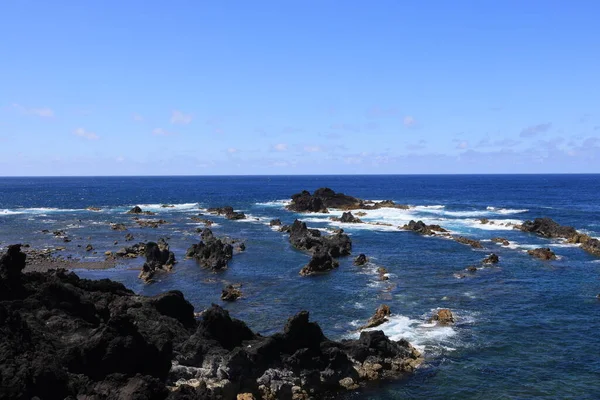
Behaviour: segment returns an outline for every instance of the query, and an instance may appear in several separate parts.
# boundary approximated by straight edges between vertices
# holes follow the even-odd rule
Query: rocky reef
[[[138,277],[146,282],[150,282],[157,271],[161,270],[170,271],[176,262],[175,257],[173,252],[169,250],[169,245],[161,238],[158,243],[150,242],[146,243],[144,251],[146,260],[142,267],[142,270]]]
[[[397,204],[390,200],[379,202],[368,201],[353,197],[339,192],[337,193],[329,188],[319,188],[312,194],[308,191],[304,190],[291,196],[291,202],[287,207],[288,210],[298,212],[307,212],[328,213],[329,208],[341,209],[346,211],[351,210],[362,209],[369,210],[383,208],[400,208],[407,209],[409,206]]]
[[[197,259],[201,266],[217,271],[227,268],[229,260],[233,257],[233,247],[230,240],[226,238],[216,238],[208,227],[201,232],[201,240],[198,244],[194,244],[186,251],[186,257]]]
[[[555,253],[549,248],[535,248],[537,249],[532,249],[527,251],[528,254],[534,257],[538,258],[542,260],[556,260],[557,258]]]
[[[245,214],[241,212],[237,212],[230,206],[227,206],[223,207],[219,207],[211,208],[207,209],[208,212],[212,214],[225,216],[227,219],[232,220],[238,220],[245,219],[246,215]]]
[[[421,355],[406,340],[392,341],[380,331],[362,332],[359,339],[337,342],[327,339],[317,324],[309,321],[309,313],[303,310],[287,321],[283,332],[268,336],[258,335],[219,306],[213,305],[202,313],[199,320],[195,319],[193,306],[177,291],[170,291],[154,297],[137,296],[121,284],[105,279],[96,281],[82,279],[63,270],[22,274],[26,258],[19,245],[12,245],[0,259],[0,399],[63,398],[109,399],[217,399],[230,400],[242,398],[282,399],[317,399],[357,389],[368,381],[401,377],[413,371],[422,360]]]
[[[596,256],[600,256],[600,240],[583,233],[579,232],[574,228],[570,226],[563,226],[550,218],[544,217],[546,218],[537,218],[533,221],[526,221],[521,225],[516,225],[515,228],[525,232],[534,233],[540,236],[548,238],[559,238],[566,239],[567,243],[580,244],[582,249]]]

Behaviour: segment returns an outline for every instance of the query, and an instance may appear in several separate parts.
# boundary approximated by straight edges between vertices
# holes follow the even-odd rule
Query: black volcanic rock
[[[549,238],[570,238],[578,233],[573,227],[567,226],[562,226],[550,218],[537,218],[533,221],[526,221],[518,228],[522,231],[531,233],[535,233],[541,236]]]
[[[537,249],[532,249],[527,251],[528,254],[540,259],[545,260],[553,260],[557,259],[556,255],[555,254],[551,249],[547,248],[535,248]]]
[[[148,283],[159,269],[170,271],[175,263],[176,263],[174,253],[170,251],[167,243],[161,238],[158,243],[149,242],[145,244],[145,252],[146,260],[138,277]]]
[[[214,214],[218,215],[222,215],[231,220],[236,220],[245,219],[246,217],[245,213],[240,212],[236,212],[233,208],[229,206],[224,206],[226,207],[219,207],[211,208],[207,209],[208,212]]]
[[[342,230],[335,234],[327,236],[322,236],[319,230],[307,228],[306,223],[296,219],[290,228],[290,234],[289,241],[294,247],[300,250],[305,250],[313,253],[322,249],[334,257],[346,256],[351,254],[352,243],[348,235],[344,234]]]
[[[365,265],[368,261],[368,259],[366,255],[361,253],[361,254],[354,259],[353,263],[357,266],[361,266]]]
[[[233,256],[233,246],[225,239],[215,238],[210,228],[205,228],[201,235],[202,239],[198,244],[194,244],[186,251],[186,257],[194,258],[204,267],[217,271],[225,269],[229,261]]]
[[[336,393],[354,389],[369,380],[397,378],[413,371],[423,358],[407,341],[392,341],[380,331],[363,332],[358,340],[331,341],[326,338],[318,325],[309,321],[309,313],[304,310],[288,320],[283,333],[266,336],[255,334],[242,321],[232,318],[226,310],[214,304],[202,313],[199,322],[194,317],[193,308],[177,290],[154,297],[137,296],[121,284],[105,279],[96,281],[82,279],[64,270],[20,274],[26,259],[17,246],[11,246],[0,261],[0,399],[62,398],[103,399],[180,399],[235,400],[238,394],[247,393],[257,398],[292,399],[292,387],[297,398],[326,398]]]
[[[336,268],[340,265],[324,248],[319,248],[312,256],[308,264],[301,269],[300,275],[305,276],[315,275],[324,273]]]
[[[361,209],[370,210],[382,208],[397,208],[406,209],[410,207],[397,204],[390,200],[379,202],[367,201],[340,193],[337,193],[329,188],[318,188],[312,195],[306,190],[291,196],[291,202],[286,208],[291,211],[300,212],[312,212],[327,213],[329,208],[345,210],[350,210]]]

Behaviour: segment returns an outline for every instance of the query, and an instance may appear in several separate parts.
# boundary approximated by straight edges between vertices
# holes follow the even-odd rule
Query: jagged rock
[[[407,209],[409,206],[396,204],[392,200],[387,200],[380,202],[365,201],[342,193],[337,193],[329,188],[321,188],[316,190],[312,195],[306,190],[292,195],[291,202],[286,208],[291,211],[300,212],[310,212],[327,213],[329,208],[345,210],[365,209],[369,210],[383,208],[385,207]]]
[[[125,239],[126,241],[130,241],[134,240],[134,236],[130,233],[129,233],[125,235]]]
[[[204,267],[217,271],[227,268],[228,261],[233,257],[233,246],[225,239],[215,238],[212,232],[209,228],[205,228],[201,235],[202,239],[198,244],[194,244],[187,250],[186,257],[194,258]]]
[[[507,239],[500,237],[495,237],[490,240],[495,243],[500,243],[504,246],[508,246],[510,243]]]
[[[90,206],[86,208],[86,210],[91,211],[97,212],[102,210],[100,209],[102,208],[92,206]]]
[[[457,242],[459,243],[468,245],[474,248],[483,248],[483,247],[480,241],[472,239],[467,238],[462,236],[454,236],[453,239]]]
[[[204,227],[209,227],[213,225],[214,223],[213,221],[208,219],[202,218],[195,216],[191,216],[193,217],[189,217],[195,222],[202,223],[206,226]],[[202,231],[202,228],[198,228],[198,230]]]
[[[383,304],[378,307],[374,314],[365,325],[362,326],[358,329],[361,330],[366,329],[378,326],[388,321],[388,317],[391,315],[391,311],[388,305]]]
[[[142,270],[139,275],[139,278],[147,282],[151,281],[153,277],[158,270],[163,270],[170,271],[175,263],[176,263],[174,253],[170,251],[167,243],[161,238],[158,243],[149,242],[145,244],[145,251],[146,261],[143,265]]]
[[[221,299],[225,301],[234,301],[238,299],[238,298],[242,296],[242,291],[238,288],[242,285],[229,285],[224,289],[222,290]]]
[[[363,221],[353,215],[352,212],[344,212],[340,218],[336,217],[331,217],[330,219],[334,221],[337,221],[345,223],[362,223]]]
[[[146,249],[146,243],[141,242],[131,246],[122,248],[115,252],[116,257],[129,258],[134,258],[145,255]]]
[[[175,206],[171,204],[163,204],[162,203],[161,208],[174,208]]]
[[[235,212],[232,207],[228,206],[224,206],[226,207],[221,207],[211,208],[207,209],[208,212],[213,214],[220,215],[224,215],[227,219],[232,220],[236,220],[245,219],[246,217],[245,213],[239,212]]]
[[[321,236],[321,231],[314,229],[308,229],[305,223],[296,219],[290,229],[290,235],[289,242],[296,248],[302,250],[306,250],[310,252],[314,252],[318,249],[322,249],[327,252],[333,257],[347,256],[351,254],[352,243],[348,235],[344,234],[342,229],[339,233],[327,236]]]
[[[477,271],[477,267],[473,266],[469,266],[465,269],[469,272],[475,272]]]
[[[353,263],[357,266],[361,266],[365,265],[368,261],[368,259],[365,254],[361,254],[355,258]]]
[[[88,252],[93,250],[93,246],[90,244],[88,244],[85,249],[87,252],[88,250]]]
[[[272,226],[281,226],[282,224],[280,219],[274,219],[272,220],[271,220],[269,225]]]
[[[123,231],[127,230],[127,228],[124,224],[120,223],[115,223],[111,224],[111,229],[114,230],[119,231]]]
[[[455,321],[453,314],[449,309],[441,309],[429,319],[431,322],[435,321],[442,325],[446,325],[454,323]]]
[[[437,232],[446,234],[447,230],[438,225],[427,225],[420,220],[416,222],[412,220],[401,228],[405,230],[410,230],[421,234],[428,235],[435,235]]]
[[[489,224],[490,222],[490,220],[486,218],[483,218],[479,219],[480,223],[483,224]]]
[[[126,213],[129,214],[138,214],[151,215],[155,215],[156,213],[148,211],[144,211],[138,206],[134,206],[131,210]]]
[[[357,211],[359,212],[355,212],[355,215],[358,217],[366,216],[367,214],[366,212],[362,211]]]
[[[300,274],[302,276],[307,276],[321,274],[329,271],[338,267],[339,263],[331,256],[331,254],[324,249],[320,249],[313,254],[311,259],[308,264],[301,269]]]
[[[556,255],[555,254],[551,249],[547,248],[535,248],[537,249],[532,249],[527,251],[528,254],[537,258],[544,260],[553,260],[557,259]]]
[[[485,264],[494,264],[499,262],[499,257],[494,253],[492,253],[482,261]]]
[[[518,229],[525,232],[535,233],[541,236],[549,238],[569,238],[579,233],[571,226],[562,226],[550,218],[545,218],[537,218],[533,221],[525,221]]]
[[[155,297],[138,296],[120,284],[106,279],[97,281],[80,279],[74,274],[62,270],[39,273],[19,274],[26,261],[18,247],[9,248],[7,254],[0,256],[0,361],[0,399],[22,398],[153,399],[236,399],[238,394],[264,395],[266,399],[299,396],[325,398],[336,393],[354,389],[369,380],[396,378],[413,371],[423,358],[407,341],[392,341],[380,331],[361,332],[360,339],[334,342],[327,339],[317,324],[309,321],[309,314],[304,310],[288,320],[282,333],[266,336],[257,335],[219,306],[213,305],[201,314],[199,322],[194,317],[194,310],[179,291],[167,292]]]

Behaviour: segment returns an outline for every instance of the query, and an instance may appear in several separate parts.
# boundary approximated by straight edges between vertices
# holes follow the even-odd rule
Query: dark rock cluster
[[[201,266],[217,271],[227,268],[229,260],[232,259],[234,253],[233,240],[226,238],[216,238],[209,228],[203,228],[201,235],[201,240],[198,244],[194,244],[186,251],[186,257],[194,258],[199,262]],[[246,249],[242,242],[238,248],[241,250]]]
[[[157,242],[159,243],[149,242],[145,244],[145,252],[146,262],[142,265],[142,270],[138,277],[146,282],[150,282],[157,271],[161,270],[170,271],[176,262],[175,257],[173,252],[169,250],[169,246],[162,238]]]
[[[409,206],[395,204],[393,201],[389,200],[378,202],[367,201],[343,194],[344,193],[337,193],[329,188],[319,188],[312,194],[305,190],[299,193],[292,195],[291,202],[287,207],[288,210],[298,212],[310,212],[327,213],[329,208],[345,210],[365,209],[366,210],[388,207],[405,209]]]
[[[533,221],[526,221],[521,225],[514,226],[515,228],[525,232],[534,233],[540,236],[548,238],[561,238],[566,239],[569,243],[580,244],[582,249],[596,256],[600,256],[600,240],[593,238],[586,234],[581,233],[571,226],[563,226],[550,218],[544,217],[546,218],[537,218]]]
[[[236,212],[233,208],[229,206],[224,206],[226,207],[219,207],[211,208],[207,209],[208,212],[213,214],[225,216],[227,219],[232,220],[236,220],[245,219],[246,217],[245,213],[240,212]]]
[[[0,399],[63,398],[108,399],[237,399],[239,395],[265,399],[293,399],[324,398],[332,394],[356,389],[367,381],[400,377],[412,371],[422,360],[420,354],[406,340],[392,341],[380,331],[362,332],[359,340],[329,341],[317,324],[309,321],[309,314],[304,310],[288,320],[283,332],[266,337],[254,333],[241,321],[230,317],[227,311],[215,305],[203,312],[199,321],[195,320],[193,308],[178,291],[170,291],[154,297],[137,296],[121,284],[106,279],[95,281],[82,279],[63,270],[22,274],[26,259],[19,245],[12,245],[0,260]]]

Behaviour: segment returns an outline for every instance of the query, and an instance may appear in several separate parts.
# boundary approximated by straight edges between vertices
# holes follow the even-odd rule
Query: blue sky
[[[3,1],[0,5],[0,175],[118,175],[502,173],[600,172],[600,1],[325,1]]]

